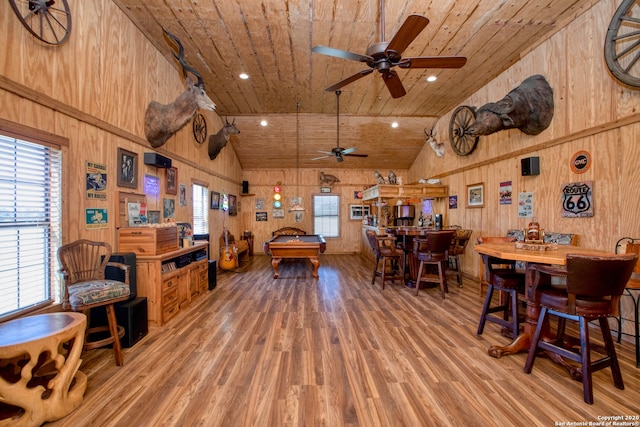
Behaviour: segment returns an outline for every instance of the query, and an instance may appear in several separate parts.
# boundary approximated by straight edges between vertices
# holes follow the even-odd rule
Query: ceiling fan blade
[[[325,46],[318,45],[312,48],[312,52],[334,57],[361,62],[366,62],[371,61],[374,59],[368,56],[355,53],[343,50]]]
[[[332,155],[335,153],[321,150],[317,150],[318,153],[320,153],[328,155]]]
[[[407,94],[404,88],[400,79],[395,71],[392,70],[382,75],[384,81],[387,87],[393,98],[398,98]]]
[[[341,154],[343,155],[347,155],[351,153],[356,151],[357,149],[355,147],[351,147],[353,148],[343,149],[341,150]]]
[[[358,157],[368,157],[368,154],[357,154],[351,153],[349,154],[343,154],[343,156]]]
[[[333,156],[330,155],[325,155],[327,156],[322,156],[313,158],[310,160],[318,160],[328,158]]]
[[[409,45],[422,31],[430,21],[426,17],[419,15],[413,14],[408,17],[394,36],[389,43],[385,51],[387,55],[391,52],[395,52],[399,57]]]
[[[365,69],[329,87],[325,88],[325,91],[335,91],[361,78],[373,72],[373,69]]]
[[[411,57],[402,59],[397,65],[401,68],[461,68],[467,63],[467,57]]]

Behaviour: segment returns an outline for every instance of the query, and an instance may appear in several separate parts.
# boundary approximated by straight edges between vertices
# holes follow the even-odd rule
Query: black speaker
[[[146,297],[139,297],[124,302],[116,303],[114,306],[118,325],[124,327],[125,333],[121,340],[122,346],[126,348],[131,347],[141,339],[148,334],[148,310]],[[108,324],[105,306],[91,308],[90,317],[90,327],[106,326]]]
[[[242,181],[242,194],[248,194],[249,192],[249,185],[248,181]]]
[[[208,290],[212,290],[216,287],[217,283],[217,274],[216,272],[217,268],[216,264],[216,260],[209,260],[208,265]]]
[[[137,288],[136,277],[137,273],[136,268],[136,254],[131,252],[129,253],[113,253],[108,261],[124,264],[129,266],[129,273],[130,295],[129,299],[134,299],[137,295]],[[125,277],[124,271],[117,267],[111,266],[107,266],[105,272],[105,278],[113,280],[124,281]]]
[[[521,175],[525,176],[540,175],[540,168],[539,157],[530,157],[521,159]]]
[[[159,154],[154,152],[149,152],[144,154],[144,164],[154,166],[158,168],[171,168],[172,164],[172,160]]]

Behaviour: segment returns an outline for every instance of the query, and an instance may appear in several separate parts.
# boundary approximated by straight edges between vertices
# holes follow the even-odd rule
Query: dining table
[[[537,296],[537,286],[549,285],[549,281],[541,281],[535,285],[534,280],[534,271],[528,267],[534,264],[541,264],[565,266],[567,254],[574,254],[592,256],[611,255],[613,252],[567,245],[558,245],[554,244],[542,245],[524,245],[520,242],[501,242],[499,243],[484,243],[475,245],[474,250],[481,255],[483,262],[489,257],[512,261],[522,261],[525,266],[525,284],[526,318],[521,331],[513,341],[507,345],[491,345],[488,350],[489,355],[496,358],[506,355],[518,353],[522,351],[528,351],[536,328],[540,310],[540,306]],[[565,363],[562,358],[550,356],[553,360],[566,368],[574,379],[581,380],[581,372],[572,366]],[[542,330],[542,337],[551,337],[548,321]]]

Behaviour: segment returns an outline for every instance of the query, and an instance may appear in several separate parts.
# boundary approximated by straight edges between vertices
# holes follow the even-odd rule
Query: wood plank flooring
[[[500,335],[499,326],[488,323],[482,336],[475,335],[482,302],[476,283],[467,280],[461,289],[450,279],[447,299],[442,301],[436,288],[421,291],[419,296],[401,285],[371,285],[372,262],[357,255],[321,255],[320,279],[313,279],[309,261],[287,261],[280,266],[281,278],[273,280],[269,257],[256,255],[243,266],[242,271],[219,274],[217,288],[198,299],[164,327],[152,329],[147,337],[124,352],[125,366],[116,368],[110,348],[84,352],[81,369],[89,378],[84,402],[76,411],[50,426],[478,426],[553,426],[563,422],[598,422],[601,416],[640,416],[640,370],[635,367],[633,343],[616,344],[626,390],[615,389],[609,369],[594,373],[594,406],[582,401],[582,383],[571,380],[564,370],[542,356],[538,358],[531,375],[523,374],[526,353],[494,359],[485,352],[491,344],[507,344],[510,340]]]

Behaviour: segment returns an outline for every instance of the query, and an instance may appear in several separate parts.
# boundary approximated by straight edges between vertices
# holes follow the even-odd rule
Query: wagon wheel
[[[194,137],[197,143],[201,144],[205,142],[207,134],[207,126],[205,118],[202,114],[198,113],[194,117],[192,125]]]
[[[471,154],[474,150],[476,148],[479,137],[470,135],[467,130],[475,120],[475,113],[473,108],[468,106],[460,106],[455,109],[452,115],[449,128],[449,134],[451,146],[455,153],[461,156],[465,156]]]
[[[52,45],[61,45],[66,41],[71,31],[71,25],[72,23],[71,14],[67,0],[10,0],[11,7],[24,27],[34,36],[45,43]]]
[[[640,59],[640,5],[638,0],[624,0],[619,6],[610,23],[606,36],[604,50],[606,63],[612,74],[620,81],[630,86],[636,87],[640,87],[640,65],[638,62]]]

